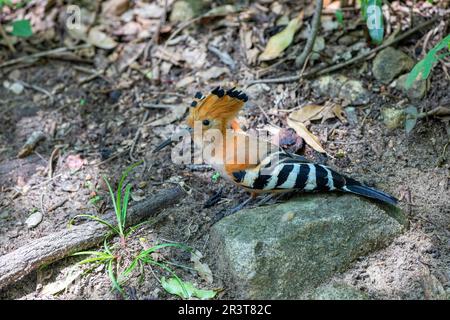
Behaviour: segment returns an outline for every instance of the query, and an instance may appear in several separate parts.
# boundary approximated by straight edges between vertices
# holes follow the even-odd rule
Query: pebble
[[[35,227],[41,223],[43,219],[43,214],[39,211],[32,214],[26,219],[25,223],[28,229],[30,229]]]

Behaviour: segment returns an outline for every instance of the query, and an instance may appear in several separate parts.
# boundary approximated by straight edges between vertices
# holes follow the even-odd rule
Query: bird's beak
[[[154,149],[153,153],[156,153],[160,151],[166,147],[170,145],[176,141],[171,140],[173,139],[171,138],[170,138],[166,140],[159,145]]]
[[[178,141],[178,138],[175,138],[175,139],[172,137],[163,142],[159,145],[153,150],[153,153],[156,153],[160,151],[166,147],[173,144],[174,143]],[[187,129],[191,134],[193,131],[193,129],[189,128]]]

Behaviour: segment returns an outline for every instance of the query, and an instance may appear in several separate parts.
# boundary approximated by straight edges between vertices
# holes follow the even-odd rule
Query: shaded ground
[[[175,130],[181,121],[172,121],[162,126],[151,125],[153,121],[170,117],[171,110],[157,108],[143,109],[140,102],[188,105],[195,91],[205,92],[220,84],[227,86],[240,85],[258,69],[247,64],[245,49],[228,41],[222,48],[231,53],[239,71],[230,72],[205,82],[198,78],[186,88],[175,87],[179,80],[214,66],[225,67],[215,54],[205,50],[207,63],[201,69],[173,66],[160,82],[150,81],[139,70],[127,69],[111,82],[98,78],[81,85],[76,82],[85,74],[73,68],[80,63],[50,59],[0,70],[2,80],[14,77],[52,92],[53,102],[44,94],[28,88],[20,96],[0,87],[0,256],[35,239],[67,227],[69,220],[78,214],[93,213],[101,215],[110,204],[105,185],[101,181],[102,173],[114,181],[120,178],[119,172],[132,163],[129,150],[133,146],[133,158],[145,160],[145,165],[137,168],[131,175],[135,201],[150,196],[161,188],[181,184],[188,192],[178,205],[164,210],[153,224],[140,227],[128,245],[133,248],[169,241],[186,243],[202,252],[208,262],[208,230],[210,222],[221,210],[231,207],[246,198],[246,194],[221,180],[212,182],[213,170],[200,166],[174,165],[170,159],[170,149],[155,155],[151,153],[155,146]],[[367,106],[356,107],[356,122],[344,124],[335,119],[313,124],[311,128],[331,155],[342,155],[326,162],[338,170],[400,197],[406,197],[401,205],[410,219],[410,230],[385,249],[358,260],[352,269],[333,279],[348,283],[378,299],[423,299],[443,297],[450,287],[450,212],[448,124],[431,118],[420,120],[415,129],[406,137],[403,129],[387,130],[380,118],[381,107],[396,105],[404,97],[394,89],[377,84],[369,74],[370,62],[364,62],[362,76],[358,65],[343,72],[350,78],[362,79],[376,95]],[[103,267],[98,267],[86,274],[78,277],[60,294],[53,296],[42,290],[46,285],[90,268],[74,264],[79,258],[69,258],[34,272],[23,280],[0,291],[1,299],[21,298],[30,299],[52,298],[59,299],[114,299],[118,296],[111,292],[109,279]],[[266,127],[268,121],[286,128],[285,119],[290,110],[306,102],[323,103],[328,97],[316,97],[310,89],[310,81],[305,80],[300,83],[267,85],[268,91],[253,87],[250,99],[241,116],[245,129]],[[206,41],[214,39],[239,38],[238,25],[224,28],[206,24],[186,31],[187,38],[179,40],[181,48],[194,38],[204,50]],[[138,299],[171,298],[159,285],[148,266],[143,277],[133,276],[125,289]],[[431,79],[432,85],[426,99],[416,103],[417,108],[425,110],[450,102],[449,82],[441,68],[436,68]],[[178,275],[203,287],[225,289],[218,296],[231,299],[233,295],[216,275],[213,268],[214,283],[207,284],[193,271],[181,269]],[[48,136],[29,157],[17,160],[16,154],[30,134],[40,129]],[[190,266],[188,254],[175,250],[162,250],[163,257]],[[24,221],[35,210],[44,212],[43,221],[34,229],[27,229]],[[415,57],[413,43],[424,40],[422,33],[401,44],[401,49]],[[60,147],[61,152],[54,165],[53,179],[48,178],[48,161],[56,145]],[[211,208],[204,209],[203,204],[222,187],[224,198]],[[302,152],[316,159],[322,158],[307,146]],[[85,160],[81,167],[73,169],[70,159]],[[282,64],[272,69],[280,74],[291,68]],[[274,20],[269,13],[259,12],[259,16]],[[141,133],[133,145],[138,129]],[[155,269],[157,277],[164,273]],[[261,107],[269,118],[260,111]]]

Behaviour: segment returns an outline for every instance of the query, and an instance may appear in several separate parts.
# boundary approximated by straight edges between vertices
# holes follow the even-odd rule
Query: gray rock
[[[28,229],[34,228],[35,227],[41,223],[43,219],[43,214],[40,212],[36,212],[32,214],[26,219],[25,223]]]
[[[355,259],[387,245],[406,228],[408,222],[399,209],[380,205],[353,195],[345,194],[326,194],[314,195],[310,194],[298,197],[284,203],[269,206],[243,210],[216,223],[211,230],[210,249],[213,253],[218,272],[218,278],[225,279],[228,287],[233,287],[236,298],[251,299],[296,299],[328,279],[335,273],[346,270]]]
[[[386,126],[387,128],[392,130],[393,129],[399,128],[404,126],[404,124],[406,116],[405,112],[403,109],[399,109],[388,107],[384,107],[381,111],[382,119],[383,117],[383,122]]]
[[[360,105],[365,104],[369,102],[369,94],[367,90],[363,86],[361,82],[357,80],[347,80],[342,86],[339,94],[341,98],[348,102],[348,104],[356,105]]]
[[[412,86],[408,89],[406,87],[406,80],[408,76],[408,74],[407,74],[400,76],[396,81],[395,85],[397,89],[401,91],[411,100],[420,100],[425,97],[425,96],[427,92],[427,81],[425,80],[417,80],[413,82]]]
[[[395,49],[391,47],[388,47],[378,53],[374,60],[372,68],[372,72],[375,78],[379,81],[385,84],[389,83],[397,76],[403,73],[411,70],[414,65],[414,60],[406,54],[399,50]]]
[[[314,300],[370,300],[367,294],[350,285],[343,283],[332,283],[328,284],[322,285],[315,289],[310,293],[305,296],[305,299]]]
[[[328,76],[323,76],[316,80],[312,82],[312,88],[315,92],[321,96],[329,97],[334,98],[339,98],[343,100],[345,105],[360,105],[368,103],[370,100],[370,93],[365,89],[360,81],[356,80],[352,80],[342,75],[332,75],[334,76],[326,75]]]

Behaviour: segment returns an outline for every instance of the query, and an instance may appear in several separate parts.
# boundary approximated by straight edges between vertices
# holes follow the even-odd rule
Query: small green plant
[[[216,172],[212,175],[211,180],[215,183],[216,183],[220,177],[220,172]]]
[[[335,16],[338,23],[343,27],[345,26],[344,21],[344,16],[342,10],[339,9],[335,11]]]
[[[409,74],[407,78],[404,86],[408,89],[413,85],[414,81],[421,80],[426,80],[429,76],[433,67],[437,61],[445,57],[450,55],[450,52],[440,53],[438,53],[442,50],[447,48],[450,51],[450,34],[443,39],[432,49],[428,52],[424,58],[416,64]]]
[[[117,187],[116,193],[115,195],[108,180],[105,176],[102,176],[103,179],[108,188],[109,193],[113,203],[117,225],[115,226],[103,219],[97,216],[93,215],[83,214],[75,216],[68,224],[73,224],[74,219],[82,217],[88,218],[94,220],[103,224],[109,227],[113,234],[119,235],[122,245],[125,245],[125,239],[127,234],[125,230],[128,206],[131,190],[131,184],[127,184],[123,194],[123,185],[130,172],[136,167],[142,163],[142,160],[128,167],[123,173]]]
[[[30,37],[33,33],[30,22],[30,20],[26,19],[22,19],[20,20],[16,20],[12,22],[12,28],[11,35],[19,37]],[[14,3],[10,0],[0,0],[0,10],[1,10],[3,6],[7,6],[13,9],[17,9],[22,7],[27,4],[30,0],[25,0]]]
[[[171,275],[171,288],[178,287],[181,293],[175,289],[171,290],[166,285],[165,278],[158,280],[166,291],[172,294],[176,294],[184,298],[192,297],[193,296],[204,299],[214,297],[216,292],[212,290],[203,290],[195,288],[192,284],[183,282],[176,274],[170,266],[175,266],[190,269],[190,268],[167,261],[160,261],[153,257],[153,254],[164,248],[176,248],[191,252],[191,248],[179,243],[165,243],[156,245],[140,251],[137,255],[130,259],[130,253],[126,246],[126,238],[132,234],[142,223],[132,227],[126,228],[126,224],[128,205],[131,189],[131,184],[126,184],[125,188],[123,187],[126,179],[130,172],[137,166],[143,162],[141,161],[130,166],[124,171],[118,184],[115,195],[107,178],[102,177],[108,188],[115,212],[116,226],[109,222],[94,215],[79,215],[70,221],[70,225],[75,218],[82,217],[88,218],[108,226],[111,231],[105,238],[102,251],[83,251],[72,254],[76,256],[83,255],[89,255],[89,257],[79,262],[81,264],[86,264],[93,263],[97,265],[101,264],[105,264],[113,288],[124,296],[126,294],[122,287],[134,270],[138,267],[143,272],[145,265],[157,267]],[[108,245],[109,236],[119,235],[120,239],[120,245]]]
[[[89,199],[89,201],[92,205],[96,205],[97,203],[101,201],[101,196],[97,195],[93,196],[93,197]]]

